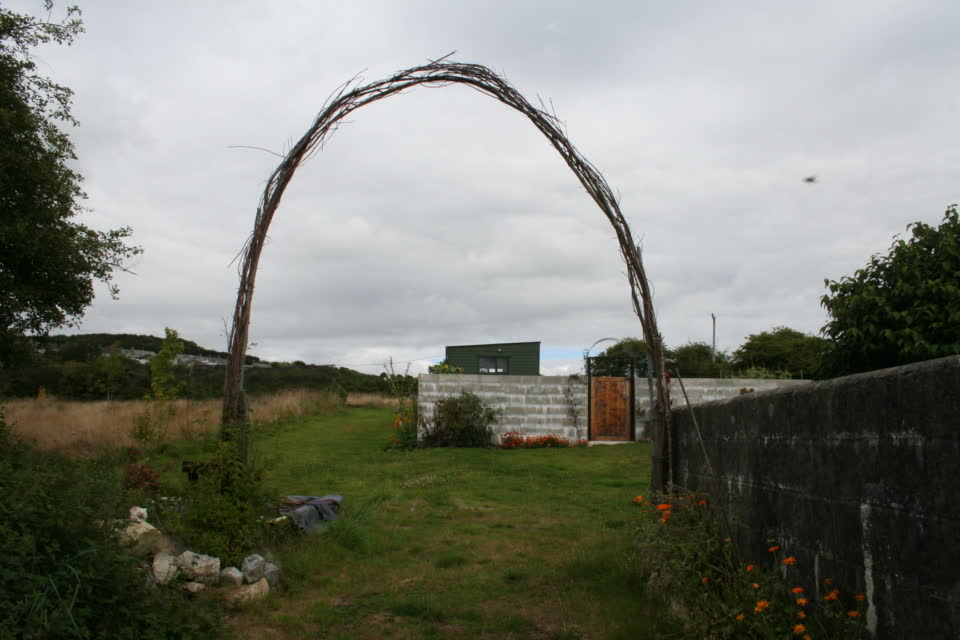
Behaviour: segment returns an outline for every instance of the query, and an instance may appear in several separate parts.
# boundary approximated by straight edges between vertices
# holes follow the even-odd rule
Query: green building
[[[450,346],[446,347],[446,361],[449,365],[461,367],[465,374],[533,375],[539,375],[540,353],[540,342],[518,342],[513,343]]]

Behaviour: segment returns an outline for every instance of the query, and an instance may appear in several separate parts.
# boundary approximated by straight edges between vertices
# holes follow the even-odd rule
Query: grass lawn
[[[639,518],[631,499],[646,488],[649,477],[649,446],[641,443],[587,448],[526,450],[439,449],[398,452],[382,450],[390,435],[391,409],[355,408],[285,423],[257,437],[255,455],[268,465],[267,484],[279,494],[342,494],[345,499],[340,518],[323,536],[306,537],[273,554],[283,573],[283,586],[267,600],[232,613],[230,625],[240,638],[332,638],[341,640],[374,638],[631,639],[654,635],[654,618],[632,570],[634,522]],[[164,479],[182,481],[172,461],[190,453],[191,444],[176,445]]]

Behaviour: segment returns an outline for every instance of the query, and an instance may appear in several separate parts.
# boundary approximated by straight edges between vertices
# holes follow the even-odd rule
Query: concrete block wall
[[[502,410],[501,418],[493,427],[498,436],[513,430],[527,436],[554,435],[574,440],[587,437],[587,391],[585,379],[566,376],[536,376],[453,374],[426,374],[419,376],[418,407],[421,418],[432,418],[436,401],[441,398],[458,395],[464,390],[472,392],[494,407]]]
[[[789,555],[797,556],[797,583],[819,597],[823,595],[823,579],[832,578],[844,593],[863,593],[868,601],[865,619],[869,635],[879,640],[960,638],[960,507],[953,486],[960,463],[960,355],[774,391],[738,395],[734,399],[694,406],[707,453],[719,481],[721,503],[736,523],[736,539],[746,561],[765,557],[769,539],[777,540]],[[694,490],[715,491],[689,410],[674,410],[674,461],[678,484]]]
[[[471,391],[492,406],[502,411],[501,419],[493,428],[498,435],[515,430],[525,436],[556,435],[574,440],[588,437],[588,408],[587,379],[582,376],[530,376],[474,374],[424,374],[419,377],[418,400],[421,417],[432,417],[436,399],[459,394],[463,390]],[[810,381],[737,379],[685,379],[684,384],[692,405],[739,396],[743,387],[758,391],[809,384]],[[647,438],[647,421],[650,405],[647,379],[638,377],[635,381],[635,439]],[[671,400],[674,407],[686,406],[679,384],[675,380],[671,386]]]

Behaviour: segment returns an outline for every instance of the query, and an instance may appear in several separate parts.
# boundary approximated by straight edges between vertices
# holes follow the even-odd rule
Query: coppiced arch
[[[574,146],[563,133],[556,117],[542,108],[535,107],[504,79],[485,66],[450,61],[448,56],[425,65],[403,70],[384,80],[365,84],[357,77],[340,86],[327,101],[311,126],[290,150],[271,175],[259,202],[253,231],[243,247],[239,289],[229,339],[229,356],[226,370],[223,411],[223,438],[239,437],[245,454],[248,417],[242,382],[255,282],[259,262],[269,227],[286,189],[300,165],[320,149],[347,115],[368,104],[419,86],[440,87],[453,84],[465,85],[521,113],[541,132],[560,155],[614,228],[625,264],[633,308],[642,325],[644,339],[650,348],[654,374],[657,380],[654,419],[653,481],[655,490],[664,490],[672,480],[669,468],[669,403],[666,386],[662,339],[658,330],[652,302],[652,295],[639,250],[614,194],[601,174]]]

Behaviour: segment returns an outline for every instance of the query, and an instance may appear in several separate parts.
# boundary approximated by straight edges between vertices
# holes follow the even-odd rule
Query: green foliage
[[[417,406],[415,402],[407,402],[398,406],[392,426],[394,431],[387,445],[386,449],[407,450],[411,450],[415,448],[419,445],[418,432]]]
[[[264,519],[275,516],[270,509],[270,500],[262,484],[263,470],[251,462],[244,464],[236,441],[220,441],[211,459],[205,462],[198,481],[189,487],[184,497],[185,508],[181,517],[168,512],[164,517],[165,526],[195,551],[220,558],[224,565],[238,566],[244,557],[255,551],[270,532],[264,525]]]
[[[428,373],[433,374],[463,374],[463,368],[458,366],[452,366],[445,360],[441,362],[428,367]]]
[[[34,451],[12,439],[0,413],[0,594],[0,636],[29,639],[72,638],[108,638],[150,640],[172,638],[219,638],[219,609],[214,603],[186,601],[176,591],[147,589],[136,559],[130,556],[122,545],[115,524],[129,506],[119,488],[115,461],[105,460],[81,462],[46,453]]]
[[[836,375],[872,370],[960,353],[960,220],[956,204],[946,210],[939,228],[918,221],[907,226],[911,236],[895,240],[886,256],[873,255],[865,267],[838,281],[824,280],[828,291],[820,301],[831,317],[821,331],[834,342],[826,354],[829,372]]]
[[[13,397],[34,397],[41,386],[54,396],[67,399],[87,400],[112,399],[140,399],[150,393],[150,367],[122,355],[121,348],[158,352],[164,347],[160,337],[126,334],[85,334],[67,336],[46,336],[33,338],[19,360],[11,366],[0,369],[0,388]],[[288,363],[273,363],[269,366],[250,367],[245,373],[245,389],[249,395],[265,395],[288,389],[334,390],[338,383],[349,393],[392,393],[385,375],[377,376],[337,367],[311,365],[295,366]],[[201,399],[219,397],[223,392],[224,366],[174,365],[175,384],[179,385],[178,397]],[[226,354],[204,348],[191,341],[179,338],[183,345],[183,354],[225,359]],[[408,396],[416,392],[417,378],[402,374],[397,379]],[[247,364],[262,363],[257,357],[247,356]]]
[[[79,9],[71,6],[60,23],[15,13],[0,6],[0,363],[7,364],[23,353],[21,336],[29,333],[44,334],[52,328],[75,323],[94,298],[93,280],[105,282],[114,297],[119,292],[112,282],[112,274],[142,249],[124,244],[132,231],[127,227],[104,232],[96,231],[72,220],[83,211],[80,202],[86,197],[81,188],[81,176],[68,166],[75,157],[73,145],[56,123],[77,124],[70,112],[71,91],[38,74],[32,48],[46,43],[69,44],[83,31]],[[47,10],[52,12],[52,3],[47,2]]]
[[[787,327],[780,326],[757,334],[749,335],[744,343],[733,353],[736,366],[742,369],[755,368],[772,372],[786,373],[786,376],[778,375],[776,377],[816,377],[821,369],[824,352],[829,346],[828,341]],[[746,377],[762,377],[748,375],[742,374]]]
[[[729,536],[730,527],[701,496],[681,493],[650,502],[639,496],[633,501],[643,513],[637,538],[640,577],[648,584],[647,594],[661,601],[661,609],[672,618],[676,638],[747,640],[802,637],[837,640],[855,640],[862,637],[864,598],[840,593],[829,579],[825,582],[825,597],[819,601],[798,584],[797,559],[784,554],[774,540],[770,544],[767,558],[742,563]]]
[[[491,425],[497,421],[500,411],[488,405],[475,394],[468,391],[461,391],[460,395],[440,399],[435,403],[433,417],[428,420],[423,420],[421,441],[423,446],[430,447],[488,447],[493,445],[494,433]]]
[[[593,377],[607,376],[612,377],[628,376],[630,371],[630,362],[635,360],[636,364],[635,374],[640,375],[646,375],[647,357],[648,350],[644,340],[628,337],[621,340],[606,349],[600,355],[592,357],[590,372]]]
[[[711,345],[701,342],[690,342],[667,352],[667,365],[668,371],[677,372],[684,378],[716,378],[729,377],[731,368],[728,357],[724,352],[720,351],[714,354]]]
[[[169,425],[173,421],[175,410],[172,401],[176,400],[183,388],[183,383],[177,379],[175,364],[177,356],[183,351],[183,344],[175,330],[165,327],[165,337],[161,349],[149,362],[150,373],[150,392],[146,397],[148,405],[144,413],[136,418],[132,435],[141,446],[156,449],[163,445]]]

